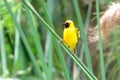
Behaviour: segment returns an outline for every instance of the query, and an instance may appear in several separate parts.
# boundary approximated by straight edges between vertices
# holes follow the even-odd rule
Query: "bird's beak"
[[[63,23],[64,28],[66,25],[66,23]]]

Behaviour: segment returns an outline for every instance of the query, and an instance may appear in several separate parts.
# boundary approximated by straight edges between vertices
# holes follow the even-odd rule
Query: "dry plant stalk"
[[[104,43],[108,42],[109,38],[109,33],[114,30],[116,30],[120,24],[120,3],[111,3],[111,5],[109,7],[102,16],[101,15],[100,21],[101,35],[103,44],[106,44]],[[98,26],[97,25],[93,28],[89,28],[88,35],[88,41],[91,54],[92,53],[95,53],[98,49],[99,51],[98,44],[99,37],[98,34]]]
[[[101,17],[100,19],[100,23],[101,35],[103,46],[103,50],[107,49],[105,47],[106,44],[107,46],[110,41],[111,43],[111,38],[113,37],[109,36],[109,34],[111,31],[115,31],[118,27],[120,24],[120,3],[111,3],[111,5],[109,7]],[[99,67],[98,67],[100,63],[99,58],[100,58],[98,52],[99,54],[98,50],[99,52],[98,42],[99,38],[98,33],[98,27],[97,25],[93,28],[89,28],[88,33],[88,37],[89,49],[91,54],[93,66],[95,72],[99,72]],[[104,55],[108,55],[109,54],[105,54],[106,53],[111,53],[108,51],[104,51],[104,53]]]

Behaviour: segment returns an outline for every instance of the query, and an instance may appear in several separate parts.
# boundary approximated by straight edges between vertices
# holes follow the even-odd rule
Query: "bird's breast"
[[[77,35],[75,29],[71,28],[67,29],[64,29],[63,36],[65,43],[69,46],[75,46],[77,43]]]

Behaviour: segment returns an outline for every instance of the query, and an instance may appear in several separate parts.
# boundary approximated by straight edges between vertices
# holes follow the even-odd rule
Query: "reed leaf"
[[[8,4],[7,0],[4,0],[4,3],[6,7],[8,10],[8,11],[12,17],[13,20],[15,24],[15,26],[19,32],[20,35],[23,41],[23,43],[24,43],[26,48],[28,52],[28,54],[31,60],[34,67],[36,73],[39,77],[40,79],[44,79],[44,78],[40,69],[37,63],[31,48],[22,30],[18,22],[17,21],[16,17],[12,10],[11,9],[10,5]]]
[[[101,72],[102,80],[106,80],[105,73],[104,59],[103,50],[102,45],[101,32],[100,28],[101,30],[100,25],[100,19],[99,8],[99,4],[98,0],[96,0],[96,10],[97,18],[98,30],[99,40],[99,44],[100,54],[99,52],[100,56],[100,62]]]
[[[87,61],[87,65],[91,72],[93,72],[91,59],[89,50],[86,36],[84,32],[82,18],[80,12],[79,6],[78,5],[78,1],[77,0],[73,0],[74,5],[77,17],[79,26],[81,33],[81,37],[84,44],[85,53],[86,61]]]
[[[70,50],[65,44],[61,43],[62,46],[67,52],[71,57],[79,66],[86,74],[89,78],[93,80],[97,80],[97,78],[90,72],[92,71],[88,71],[90,70],[80,61],[76,55],[72,54],[72,52]],[[22,0],[27,7],[37,16],[42,24],[44,24],[44,27],[49,30],[56,39],[60,41],[61,39],[56,33],[46,22],[36,11],[31,5],[30,3],[26,3],[26,1],[24,0]]]

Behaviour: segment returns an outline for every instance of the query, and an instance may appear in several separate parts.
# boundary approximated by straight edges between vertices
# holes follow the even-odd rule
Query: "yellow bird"
[[[71,51],[75,53],[76,47],[78,43],[78,39],[80,38],[80,33],[79,29],[75,27],[74,22],[70,20],[66,20],[68,21],[65,21],[63,25],[64,25],[63,38],[63,42],[65,42],[65,44],[69,47]]]

